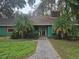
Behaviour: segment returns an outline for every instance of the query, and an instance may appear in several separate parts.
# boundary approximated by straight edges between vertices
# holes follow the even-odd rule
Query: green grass
[[[63,59],[79,59],[79,41],[72,41],[60,40],[52,40],[54,39],[50,40],[50,41],[57,51],[61,57]]]
[[[32,40],[13,40],[6,38],[0,38],[0,59],[15,59],[20,58],[20,59],[24,57],[26,57],[33,54],[36,48],[36,42]]]

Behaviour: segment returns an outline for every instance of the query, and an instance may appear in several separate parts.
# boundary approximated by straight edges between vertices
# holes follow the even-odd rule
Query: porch
[[[41,36],[51,37],[53,32],[52,27],[51,25],[37,25],[35,26],[34,27],[34,31],[38,32],[40,37]]]

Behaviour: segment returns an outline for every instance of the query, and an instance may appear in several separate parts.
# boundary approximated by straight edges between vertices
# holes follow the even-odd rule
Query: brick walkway
[[[27,59],[60,59],[60,57],[55,50],[51,45],[47,39],[47,38],[43,37],[42,38],[39,38],[38,42],[37,49],[34,55],[32,55],[31,57],[28,58]],[[26,59],[26,58],[25,59]]]

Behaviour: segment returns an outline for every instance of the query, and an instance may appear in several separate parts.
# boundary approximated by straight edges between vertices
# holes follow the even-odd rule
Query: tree
[[[70,4],[69,4],[71,8],[71,12],[72,14],[76,19],[77,23],[79,23],[79,0],[74,0],[76,1],[70,0],[72,1],[69,0]]]
[[[79,18],[78,15],[79,17],[79,0],[59,0],[58,3],[59,6],[61,10],[60,12],[62,13],[62,10],[63,11],[67,12],[70,16],[71,14],[70,18],[73,18],[74,22],[76,18],[77,23]],[[64,2],[64,6],[63,4]],[[64,13],[65,12],[63,12],[63,13]],[[62,15],[63,15],[64,14],[62,14]]]
[[[17,22],[15,26],[15,31],[14,29],[15,34],[14,35],[18,34],[19,38],[22,37],[20,38],[24,38],[25,34],[26,34],[33,29],[32,22],[28,20],[28,17],[27,16],[22,14],[23,15],[19,15],[17,18],[18,21]]]
[[[42,14],[40,15],[44,15],[44,13],[46,8],[46,4],[42,2],[42,4],[41,2],[37,9],[38,12]]]
[[[57,37],[63,38],[71,34],[72,27],[72,23],[69,19],[67,15],[65,15],[58,17],[58,18],[54,23],[54,29],[55,33],[59,36]]]
[[[77,32],[78,32],[78,28],[77,28],[78,26],[74,25],[78,23],[79,20],[78,19],[79,19],[78,15],[79,16],[79,0],[60,0],[58,1],[58,6],[60,10],[60,15],[62,15],[60,16],[61,17],[61,19],[59,18],[59,20],[56,22],[56,24],[59,24],[58,26],[61,28],[57,28],[57,30],[56,31],[60,30],[59,31],[61,31],[64,32],[64,30],[63,29],[65,29],[65,32],[67,32],[68,33],[67,35],[69,35],[70,34],[73,38],[74,36],[78,36]],[[71,28],[71,30],[66,29],[67,27],[65,26],[65,24],[67,24],[67,23],[71,24],[72,26],[69,26],[69,28]],[[71,31],[69,33],[67,31]],[[65,15],[64,17],[63,15]],[[61,16],[63,16],[62,18]],[[63,27],[64,25],[65,27]],[[64,20],[61,20],[64,19]],[[66,16],[66,17],[65,16]],[[66,20],[66,21],[65,20]],[[64,21],[65,21],[65,22]],[[69,21],[69,22],[68,21]],[[64,23],[63,23],[64,22]],[[60,24],[59,24],[60,23]],[[72,24],[71,24],[72,23]],[[61,26],[60,26],[61,25]],[[68,26],[68,25],[67,25]],[[57,26],[56,26],[57,27]],[[61,29],[62,29],[62,30]],[[76,29],[77,29],[77,30]],[[71,39],[72,39],[72,38]]]
[[[13,13],[15,8],[21,8],[25,7],[26,2],[24,1],[26,0],[0,0],[0,15],[4,14],[5,15],[9,17],[12,16]]]
[[[28,4],[32,7],[35,2],[35,0],[28,0]]]
[[[54,7],[55,1],[56,0],[42,0],[43,3],[47,6],[50,11],[52,11],[52,7]]]
[[[52,7],[54,7],[55,1],[56,0],[41,0],[41,2],[36,10],[43,15],[45,14],[43,13],[46,13],[49,9],[52,14]]]

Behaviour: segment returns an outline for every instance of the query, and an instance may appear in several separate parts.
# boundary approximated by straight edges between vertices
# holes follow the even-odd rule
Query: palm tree
[[[59,18],[55,21],[54,26],[54,30],[57,35],[62,38],[64,38],[64,37],[69,35],[70,33],[71,35],[72,26],[72,22],[69,20],[70,19],[65,16],[67,15],[65,15],[58,17]]]
[[[29,18],[25,15],[19,15],[17,18],[18,20],[15,26],[15,33],[16,31],[19,35],[20,36],[22,37],[20,38],[24,38],[24,33],[26,33],[32,30],[33,29],[32,22],[27,19]]]

